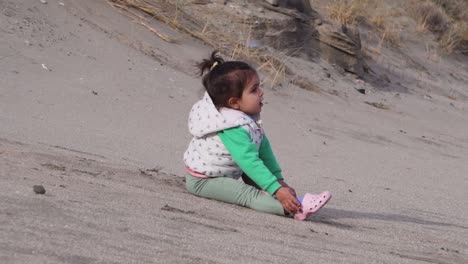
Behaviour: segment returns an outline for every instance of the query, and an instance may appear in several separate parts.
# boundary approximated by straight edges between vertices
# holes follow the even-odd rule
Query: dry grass
[[[457,20],[463,20],[467,21],[468,19],[468,1],[466,0],[432,0],[432,3],[433,2],[444,9],[447,14],[448,15],[453,18]]]
[[[381,31],[372,31],[368,36],[367,40],[363,44],[366,50],[376,54],[381,54],[381,51],[384,45],[387,44],[393,47],[400,47],[401,45],[400,30],[390,27],[388,27]],[[370,43],[377,43],[374,45],[368,44]]]
[[[409,8],[414,11],[409,13],[415,18],[418,23],[418,31],[427,30],[432,32],[438,36],[440,47],[449,53],[458,52],[468,53],[468,1],[464,0],[426,0],[422,2],[419,0],[413,0],[412,3],[413,8]]]
[[[174,42],[173,40],[148,24],[148,20],[137,13],[143,12],[150,16],[150,19],[155,19],[165,23],[171,27],[202,41],[215,49],[221,50],[226,55],[235,60],[246,60],[254,64],[259,65],[258,70],[262,72],[265,76],[264,83],[268,83],[273,86],[289,75],[287,66],[273,54],[266,53],[249,47],[252,29],[248,22],[243,23],[243,27],[235,31],[239,33],[234,36],[225,30],[218,28],[209,21],[202,21],[190,15],[184,11],[185,7],[191,3],[189,1],[171,0],[106,0],[112,5],[120,9],[136,21],[141,24],[160,37],[169,42]]]
[[[360,10],[359,6],[357,6],[355,2],[339,1],[335,2],[332,2],[328,7],[329,16],[334,19],[340,22],[341,24],[348,25],[354,24],[357,20]]]
[[[449,53],[458,52],[468,53],[468,1],[464,0],[426,0],[421,5],[420,1],[413,1],[412,4],[414,8],[410,8],[415,11],[410,13],[418,22],[418,27],[422,30],[427,30],[436,34],[439,40],[440,47]]]
[[[445,31],[449,28],[450,19],[445,12],[443,8],[432,2],[428,1],[424,2],[421,5],[420,1],[415,1],[410,10],[411,15],[416,18],[418,25],[418,31],[428,30],[432,32],[440,34]]]
[[[464,53],[468,53],[468,22],[460,21],[451,26],[449,30],[443,34],[439,42],[441,46],[445,50],[450,53],[457,51],[463,52]]]
[[[422,32],[429,31],[435,34],[439,40],[440,47],[449,53],[454,52],[461,52],[468,53],[468,0],[411,0],[406,2],[406,9],[408,14],[416,20],[417,24],[416,30]],[[330,17],[338,21],[343,24],[353,24],[369,28],[368,38],[364,40],[368,43],[375,43],[372,45],[368,45],[368,50],[380,54],[381,48],[385,45],[396,47],[401,46],[400,28],[396,21],[396,17],[402,15],[385,5],[385,0],[335,0],[330,2],[328,9]]]
[[[397,47],[401,45],[400,30],[393,18],[399,15],[399,13],[392,9],[386,7],[384,0],[333,0],[327,7],[330,17],[345,25],[356,25],[368,27],[370,32],[368,35],[367,43],[376,43],[374,47],[368,48],[373,51],[379,53],[383,45],[387,45]]]
[[[208,38],[217,40],[215,48],[219,50],[223,50],[232,60],[244,60],[258,66],[256,71],[261,71],[264,75],[262,82],[262,84],[268,83],[269,85],[273,86],[282,81],[285,77],[289,75],[287,72],[287,66],[276,56],[266,53],[255,48],[250,48],[250,43],[252,35],[252,27],[246,20],[241,26],[237,28],[238,35],[233,37],[232,32],[219,29],[207,22],[204,26],[202,31],[204,36]]]
[[[468,0],[431,0],[435,3],[440,6],[451,20],[451,23],[447,31],[441,35],[440,40],[441,47],[450,53],[458,51],[464,53],[468,53]]]
[[[213,41],[204,37],[199,31],[197,23],[193,21],[191,17],[180,9],[181,7],[178,1],[173,1],[174,3],[169,1],[147,0],[107,0],[110,4],[127,12],[138,10],[143,12],[149,15],[153,18],[163,22],[174,28],[190,35],[210,45],[214,45]],[[185,18],[186,22],[181,19],[181,16]]]
[[[329,14],[331,18],[336,20],[343,24],[347,25],[358,24],[366,24],[371,25],[377,28],[384,28],[387,22],[386,20],[388,16],[389,11],[384,8],[384,0],[332,0],[327,7]]]

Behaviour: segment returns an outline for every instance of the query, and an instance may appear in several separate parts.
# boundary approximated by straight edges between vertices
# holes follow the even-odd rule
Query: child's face
[[[259,78],[257,74],[254,74],[250,79],[243,91],[242,96],[237,102],[238,104],[238,110],[239,110],[249,115],[255,115],[260,113],[263,105],[262,100],[263,102],[263,91],[260,86]]]

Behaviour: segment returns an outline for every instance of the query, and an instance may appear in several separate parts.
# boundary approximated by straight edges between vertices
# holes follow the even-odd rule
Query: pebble
[[[47,1],[45,0],[41,0],[39,1],[43,4],[47,4]]]
[[[34,185],[33,187],[33,191],[37,194],[45,194],[46,192],[45,188],[41,185]]]

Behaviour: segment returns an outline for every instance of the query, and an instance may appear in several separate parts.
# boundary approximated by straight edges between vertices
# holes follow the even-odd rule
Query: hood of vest
[[[201,137],[227,129],[236,127],[248,124],[249,119],[253,119],[255,122],[260,123],[259,119],[259,115],[254,116],[250,116],[240,111],[234,109],[226,108],[217,109],[206,91],[203,98],[196,103],[195,103],[190,112],[188,122],[189,132],[195,137],[201,138]]]

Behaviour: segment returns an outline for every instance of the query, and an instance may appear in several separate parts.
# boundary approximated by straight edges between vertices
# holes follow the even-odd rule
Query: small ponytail
[[[199,67],[200,72],[200,76],[202,76],[204,73],[206,69],[208,72],[212,70],[217,66],[218,66],[223,63],[224,63],[224,59],[219,55],[218,56],[219,51],[218,50],[214,50],[216,51],[213,51],[209,59],[205,59],[201,62],[197,64],[198,69]]]

